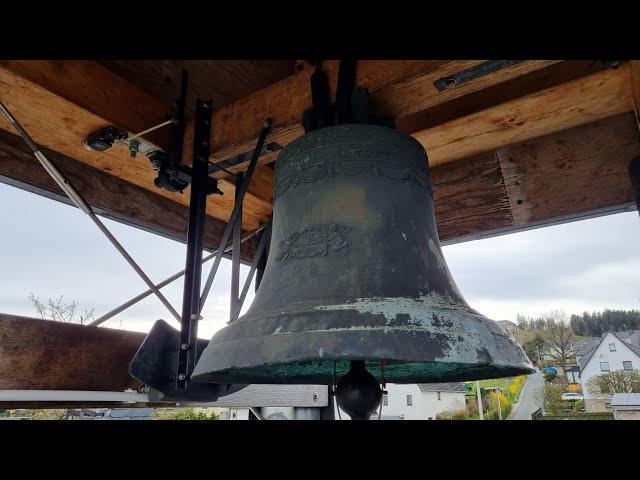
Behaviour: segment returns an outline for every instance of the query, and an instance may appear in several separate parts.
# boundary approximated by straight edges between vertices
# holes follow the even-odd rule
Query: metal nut
[[[182,343],[184,344],[181,344],[180,348],[183,350],[188,350],[189,346],[187,343]]]
[[[186,379],[186,375],[182,373],[178,375],[178,380],[183,381]]]

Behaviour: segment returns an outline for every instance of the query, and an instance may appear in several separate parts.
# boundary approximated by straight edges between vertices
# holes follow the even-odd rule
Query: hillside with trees
[[[601,312],[585,312],[579,315],[574,314],[569,317],[563,312],[556,310],[533,317],[517,315],[516,322],[518,328],[514,335],[531,360],[538,359],[538,352],[544,352],[547,357],[551,357],[560,367],[564,366],[566,360],[576,355],[576,342],[600,337],[607,331],[617,332],[640,329],[640,310],[612,310],[606,309]]]
[[[568,322],[575,335],[589,337],[600,337],[604,333],[608,331],[620,331],[640,329],[640,310],[612,310],[606,309],[601,312],[585,312],[579,315],[575,314],[571,315]],[[528,317],[521,315],[517,315],[516,323],[521,330],[528,331],[548,331],[559,321],[556,315],[544,314],[537,317]]]

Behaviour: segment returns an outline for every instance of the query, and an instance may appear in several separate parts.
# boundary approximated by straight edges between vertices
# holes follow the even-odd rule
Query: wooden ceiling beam
[[[0,385],[0,389],[65,390],[115,391],[136,390],[141,386],[138,381],[129,376],[128,366],[146,335],[142,333],[42,320],[0,313]]]
[[[147,158],[143,154],[132,160],[126,148],[117,144],[105,152],[88,151],[83,144],[88,135],[105,126],[112,125],[133,132],[141,131],[166,119],[166,115],[170,113],[167,106],[111,72],[100,64],[88,61],[0,61],[0,98],[30,133],[38,144],[129,182],[182,205],[188,205],[189,199],[188,191],[183,194],[171,192],[156,187],[153,182],[155,175]],[[219,185],[225,196],[210,196],[207,207],[207,215],[226,222],[233,207],[235,186],[231,181],[223,180]],[[252,187],[245,198],[245,211],[243,217],[244,230],[253,230],[268,219],[271,207],[267,202],[254,196]],[[166,131],[159,130],[144,138],[152,144],[165,149],[168,136]],[[15,133],[3,116],[0,120],[0,128]],[[192,144],[185,141],[185,152],[191,155]]]
[[[640,135],[632,113],[626,113],[498,149],[496,155],[503,174],[504,184],[513,218],[514,227],[543,223],[555,219],[582,218],[590,212],[612,212],[633,209],[633,195],[627,167],[631,159],[640,154]]]
[[[372,93],[372,105],[377,105],[376,113],[397,117],[398,129],[414,136],[426,147],[431,167],[437,165],[490,152],[502,146],[519,142],[629,111],[633,108],[630,99],[631,77],[628,63],[624,63],[617,69],[605,69],[598,61],[576,61],[550,62],[525,62],[515,71],[504,70],[461,86],[440,93],[432,84],[435,78],[441,78],[452,66],[447,62],[421,66],[425,71],[415,73],[412,77],[403,79],[394,84],[379,88]],[[300,124],[289,124],[282,127],[275,141],[287,143],[303,133]],[[267,154],[261,160],[265,163],[274,161],[276,154]],[[469,67],[472,63],[458,62],[456,68]],[[262,191],[256,191],[257,197],[270,190],[265,186]],[[235,169],[242,170],[247,164],[240,164]],[[362,61],[362,68],[372,65]],[[406,72],[400,68],[399,78]]]
[[[609,214],[629,211],[635,208],[627,166],[630,160],[640,154],[640,135],[632,112],[615,116],[474,156],[438,165],[431,169],[435,214],[440,240],[446,244],[488,237]]]
[[[438,105],[557,63],[557,61],[525,61],[440,92],[433,84],[436,80],[483,63],[483,60],[457,60],[399,61],[363,60],[358,62],[356,70],[356,85],[369,88],[372,114],[399,118],[434,107]],[[308,66],[297,73],[214,112],[212,135],[212,161],[220,162],[252,150],[254,146],[264,119],[271,118],[273,122],[272,132],[266,140],[284,146],[304,133],[301,123],[302,114],[311,106],[310,77],[314,69]],[[335,88],[339,67],[339,61],[327,61],[323,65],[328,77],[331,97],[335,99]],[[192,126],[187,129],[187,138],[192,138],[193,130]],[[245,161],[235,168],[240,171],[247,166]],[[184,161],[188,163],[189,159],[185,154]],[[262,160],[267,163],[270,157]]]
[[[440,165],[478,156],[511,145],[627,112],[632,110],[631,94],[638,65],[633,62],[622,63],[617,70],[603,69],[597,61],[526,61],[441,92],[432,84],[435,80],[476,65],[482,61],[437,61],[360,61],[357,68],[358,84],[370,88],[372,113],[396,117],[399,129],[412,134],[425,144],[434,171]],[[0,95],[42,145],[55,143],[61,153],[184,205],[188,202],[188,195],[180,195],[151,187],[154,175],[145,159],[130,160],[125,150],[115,146],[109,151],[101,153],[86,151],[80,143],[89,133],[106,124],[127,120],[114,116],[128,110],[119,111],[112,104],[131,98],[143,99],[144,93],[122,94],[127,84],[112,78],[113,74],[99,65],[92,70],[92,62],[62,62],[63,68],[46,62],[40,69],[22,62],[0,62]],[[299,122],[303,111],[310,106],[309,77],[314,69],[300,62],[302,69],[285,79],[216,111],[212,130],[215,162],[230,153],[244,153],[252,150],[263,118],[270,117],[274,120],[274,129],[268,140],[284,145],[303,133]],[[259,166],[245,202],[244,227],[249,230],[266,220],[271,210],[273,170],[270,166]],[[226,222],[232,207],[235,189],[231,178],[224,178],[220,186],[226,195],[210,198],[207,213]],[[330,60],[325,66],[331,86],[335,85],[339,62]],[[86,74],[90,70],[90,86],[68,87],[78,84],[77,76]],[[278,152],[271,152],[261,157],[261,163],[273,162]],[[101,82],[116,81],[115,87],[100,90]],[[63,69],[68,80],[54,74],[57,69]],[[102,100],[91,104],[91,91]],[[156,102],[149,115],[162,111]],[[187,132],[185,153],[189,150],[190,138]],[[94,113],[99,110],[112,122]],[[122,128],[138,129],[130,123]],[[235,168],[241,171],[246,163]]]
[[[442,124],[432,128],[412,133],[414,137],[424,145],[428,153],[430,165],[436,165],[499,148],[505,146],[588,123],[604,118],[631,111],[633,108],[631,100],[631,79],[629,63],[623,63],[617,70],[608,69],[521,97]]]
[[[640,130],[640,60],[631,60],[630,63],[631,78],[632,88],[632,96],[634,103],[634,112],[636,116],[638,127]]]
[[[183,242],[185,242],[188,222],[188,208],[145,189],[130,184],[119,178],[89,166],[46,148],[44,152],[48,158],[98,214],[120,222]],[[72,203],[55,182],[33,156],[31,151],[19,136],[0,130],[0,181],[71,205]],[[223,221],[209,217],[205,227],[205,248],[210,250],[217,247],[226,225]],[[243,243],[241,249],[242,259],[252,260],[258,241],[254,238]]]

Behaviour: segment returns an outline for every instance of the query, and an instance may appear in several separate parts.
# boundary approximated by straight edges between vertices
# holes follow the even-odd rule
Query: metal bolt
[[[454,87],[457,85],[457,81],[455,78],[451,77],[450,77],[445,80],[445,88],[449,89]]]
[[[178,375],[178,380],[183,381],[186,379],[186,375],[183,373],[182,373]]]
[[[189,346],[187,343],[182,343],[180,347],[183,350],[188,350]]]
[[[130,156],[131,158],[135,158],[139,150],[140,144],[141,143],[136,140],[132,140],[129,145],[129,150]]]
[[[263,124],[263,127],[266,128],[270,127],[271,125],[271,119],[266,119]]]

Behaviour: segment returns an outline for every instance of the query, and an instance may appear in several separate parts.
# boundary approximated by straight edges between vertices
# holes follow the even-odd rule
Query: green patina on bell
[[[469,307],[458,290],[443,258],[436,229],[426,153],[417,140],[389,128],[369,125],[340,125],[314,131],[291,143],[282,151],[276,164],[272,236],[269,255],[260,286],[248,313],[215,334],[201,356],[191,378],[195,381],[221,383],[333,384],[348,372],[352,361],[365,361],[366,369],[380,379],[382,374],[389,383],[447,382],[530,374],[534,370],[520,346],[500,326]]]

